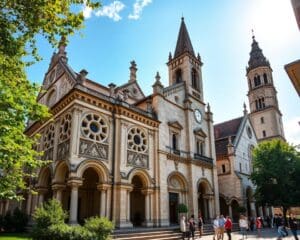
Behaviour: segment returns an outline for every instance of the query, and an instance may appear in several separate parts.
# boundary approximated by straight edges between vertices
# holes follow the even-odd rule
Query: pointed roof
[[[178,36],[174,57],[175,58],[182,54],[186,52],[188,52],[194,56],[195,56],[192,44],[184,21],[184,19],[182,16],[181,21],[182,19],[181,24]]]
[[[252,37],[253,41],[251,46],[252,46],[250,54],[250,58],[248,62],[247,73],[251,70],[260,66],[266,66],[270,67],[269,61],[267,60],[258,44],[259,43],[255,40],[255,36],[253,35]]]

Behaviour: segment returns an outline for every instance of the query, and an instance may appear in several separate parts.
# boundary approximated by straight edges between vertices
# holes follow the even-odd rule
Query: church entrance
[[[204,222],[208,222],[210,218],[209,211],[209,199],[207,193],[207,187],[205,183],[203,182],[199,184],[198,193],[198,208],[201,213],[202,217],[204,221]]]
[[[83,223],[85,219],[90,217],[93,216],[99,215],[100,211],[100,192],[97,190],[97,186],[99,179],[97,172],[92,168],[88,168],[84,171],[83,176],[83,182],[82,187],[81,185],[79,189],[78,210],[78,217],[79,223]]]
[[[132,180],[133,189],[131,193],[130,194],[130,221],[132,222],[133,226],[142,226],[142,224],[145,220],[145,195],[142,194],[143,184],[142,179],[138,176],[134,176]]]
[[[231,204],[232,210],[232,217],[234,222],[238,222],[239,220],[240,215],[239,210],[239,205],[237,201],[236,200],[232,200]]]
[[[220,215],[221,213],[224,217],[225,216],[229,215],[229,209],[225,199],[222,197],[219,198],[220,206]]]
[[[178,224],[178,214],[177,210],[179,202],[179,195],[178,193],[174,193],[170,192],[169,195],[169,207],[170,223],[173,224]]]

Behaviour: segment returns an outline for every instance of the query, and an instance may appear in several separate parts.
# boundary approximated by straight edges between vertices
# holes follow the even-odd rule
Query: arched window
[[[191,71],[192,86],[194,89],[198,89],[198,87],[197,80],[198,80],[197,76],[197,72],[193,67]]]
[[[261,98],[260,98],[256,100],[255,99],[256,108],[257,110],[265,108],[265,104],[264,97],[263,97]]]
[[[177,69],[179,70],[176,70],[176,83],[178,83],[182,82],[182,73],[181,69]]]
[[[264,84],[268,84],[267,74],[265,72],[263,75],[264,80]]]
[[[256,87],[262,84],[261,83],[261,82],[259,74],[258,76],[257,74],[254,78],[254,86]]]

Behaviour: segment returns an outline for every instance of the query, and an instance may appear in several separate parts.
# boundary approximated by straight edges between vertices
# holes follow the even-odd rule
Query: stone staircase
[[[182,235],[180,231],[179,230],[179,226],[170,226],[172,227],[160,228],[139,228],[129,229],[115,230],[112,236],[113,239],[118,240],[169,240],[173,240],[182,239]],[[211,224],[204,224],[203,229],[203,235],[208,235],[213,234],[213,228]],[[233,231],[237,231],[238,229],[238,225],[234,223],[233,227]],[[199,232],[198,229],[195,233],[195,236],[199,236]]]

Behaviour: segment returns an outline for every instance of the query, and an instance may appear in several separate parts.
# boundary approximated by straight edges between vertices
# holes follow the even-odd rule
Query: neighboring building
[[[300,0],[291,0],[291,1],[293,8],[297,23],[299,29],[300,31]]]
[[[284,66],[287,73],[298,94],[300,98],[300,59],[299,59]]]
[[[65,46],[61,45],[58,52],[54,54],[43,82],[43,90],[38,97],[38,101],[49,106],[53,115],[48,121],[31,123],[25,132],[30,136],[41,134],[40,142],[36,146],[39,151],[44,151],[43,159],[50,159],[54,162],[39,171],[37,180],[31,185],[37,190],[38,195],[26,194],[24,204],[27,213],[32,214],[36,206],[53,197],[61,202],[64,209],[70,212],[69,223],[76,224],[93,215],[105,216],[113,220],[118,228],[138,226],[166,226],[178,222],[177,207],[180,203],[186,204],[190,214],[196,214],[201,211],[205,219],[210,219],[219,213],[219,200],[212,115],[209,106],[205,104],[203,96],[201,61],[200,56],[195,54],[183,18],[182,20],[174,56],[170,54],[168,63],[169,73],[169,85],[163,88],[158,72],[153,87],[153,94],[145,96],[138,84],[136,73],[137,69],[135,62],[131,62],[129,81],[119,87],[112,83],[107,87],[87,79],[87,71],[83,70],[77,73],[69,66]]]
[[[269,140],[275,138],[281,139],[285,141],[283,126],[282,121],[282,116],[281,112],[279,108],[277,97],[277,92],[274,85],[272,73],[272,69],[269,62],[264,55],[253,35],[252,48],[250,54],[250,58],[246,70],[246,74],[248,81],[248,86],[249,90],[247,95],[249,100],[250,112],[250,119],[255,131],[258,141]]]
[[[244,206],[247,210],[247,216],[257,216],[256,212],[255,199],[252,197],[255,190],[255,187],[249,178],[253,170],[252,161],[252,150],[257,144],[255,132],[248,115],[246,109],[244,111],[244,116],[224,122],[214,125],[215,142],[216,150],[219,188],[220,202],[220,210],[221,214],[225,215],[229,214],[236,221],[239,217],[239,207]]]
[[[286,65],[285,64],[285,69],[288,75],[298,94],[300,97],[300,59],[297,60]],[[295,15],[299,30],[300,30],[300,0],[291,0],[292,5],[294,10]]]

